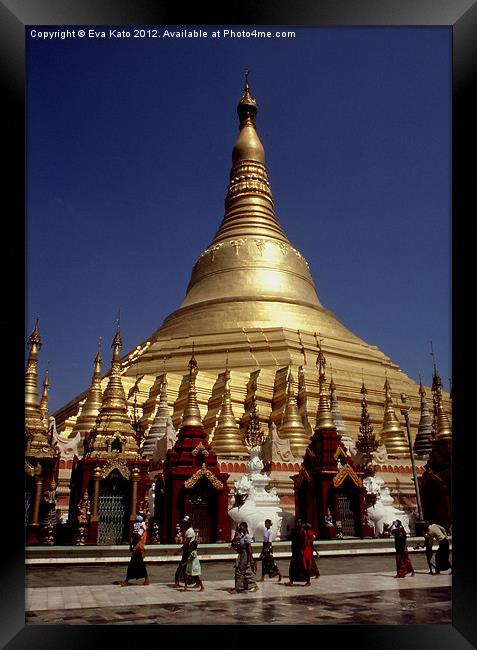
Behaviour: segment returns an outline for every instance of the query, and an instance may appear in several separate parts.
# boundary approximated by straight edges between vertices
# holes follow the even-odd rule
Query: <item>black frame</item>
[[[474,0],[454,0],[446,2],[431,0],[332,0],[307,0],[294,4],[285,0],[232,2],[213,9],[193,4],[190,10],[177,3],[145,0],[119,0],[113,5],[105,0],[9,0],[0,6],[0,67],[8,98],[4,132],[13,138],[4,160],[7,164],[5,192],[14,202],[8,220],[13,229],[16,255],[9,256],[4,274],[4,302],[14,319],[8,330],[8,351],[15,351],[15,362],[9,365],[11,382],[23,382],[24,308],[22,293],[12,278],[19,280],[25,276],[21,252],[24,248],[24,75],[25,25],[132,24],[199,25],[394,26],[450,26],[453,37],[453,198],[453,354],[454,506],[453,545],[456,550],[453,560],[453,625],[425,626],[323,626],[304,631],[290,625],[291,638],[295,640],[305,633],[321,644],[327,641],[332,645],[390,649],[423,648],[477,648],[476,585],[475,564],[470,546],[472,519],[464,521],[463,500],[472,495],[471,468],[474,432],[466,431],[472,419],[471,383],[464,374],[472,357],[473,307],[472,293],[465,290],[474,272],[469,225],[476,202],[475,161],[477,148],[475,122],[477,106],[470,92],[476,87],[477,51],[477,7]],[[23,445],[21,423],[24,417],[22,396],[17,394],[14,421],[21,426],[4,427],[4,440],[8,442],[8,464],[14,476],[4,480],[4,486],[13,486],[4,505],[8,532],[4,533],[2,614],[1,637],[2,647],[17,648],[101,647],[115,637],[126,643],[138,638],[136,629],[129,627],[94,626],[90,627],[24,626],[24,533],[21,514],[23,507]],[[210,627],[185,632],[191,640],[198,633],[206,645],[250,645],[250,636]],[[261,626],[253,629],[253,644],[273,644],[282,639],[288,626]],[[183,636],[177,628],[169,626],[158,631],[152,627],[153,640],[163,643],[180,643]],[[143,642],[151,628],[143,628],[140,635]]]

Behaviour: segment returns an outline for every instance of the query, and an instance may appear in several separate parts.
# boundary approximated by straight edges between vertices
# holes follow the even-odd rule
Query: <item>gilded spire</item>
[[[366,397],[367,391],[363,380],[361,391],[362,396],[361,407],[361,417],[358,438],[356,444],[356,449],[361,453],[363,458],[362,463],[363,468],[367,476],[372,476],[375,472],[372,461],[373,457],[373,452],[377,450],[378,445],[369,416]]]
[[[333,377],[331,363],[330,365],[330,405],[332,416],[332,418],[338,433],[341,437],[341,441],[346,448],[348,455],[350,455],[354,449],[354,444],[353,440],[347,431],[346,425],[342,417],[339,406],[336,387]]]
[[[266,436],[261,427],[258,414],[255,395],[252,396],[249,421],[244,436],[244,442],[247,446],[252,448],[261,446],[265,440]]]
[[[321,347],[321,340],[317,339],[318,351],[319,349],[316,364],[319,374],[319,401],[317,413],[315,431],[325,429],[336,429],[332,416],[328,395],[326,388],[326,375],[325,377],[326,360]]]
[[[170,416],[168,404],[167,385],[168,387],[167,376],[165,371],[162,376],[160,387],[160,396],[159,401],[154,419],[145,439],[141,454],[144,457],[151,458],[153,457],[156,446],[158,440],[166,436],[166,427]]]
[[[55,456],[56,452],[48,441],[47,432],[40,403],[38,387],[38,354],[41,347],[41,338],[38,325],[38,317],[34,329],[28,340],[29,353],[25,375],[25,422],[26,444],[26,455],[30,457],[34,457],[38,458]]]
[[[41,348],[41,338],[38,325],[39,318],[37,317],[34,329],[28,340],[29,353],[27,363],[25,379],[25,401],[27,417],[34,418],[41,417],[39,409],[40,402],[38,386],[38,355]]]
[[[233,412],[231,400],[230,379],[230,371],[226,366],[225,375],[225,383],[221,406],[213,436],[212,446],[215,452],[219,456],[229,457],[242,456],[248,456],[248,451],[241,438],[240,433],[240,429]]]
[[[237,111],[240,119],[239,134],[232,151],[232,167],[227,195],[225,201],[225,213],[222,223],[209,248],[229,238],[237,242],[246,237],[270,237],[285,243],[289,243],[275,216],[274,203],[265,162],[265,152],[256,130],[257,103],[251,94],[247,75],[243,95],[237,107]]]
[[[434,371],[432,389],[433,394],[434,410],[435,434],[435,439],[438,440],[442,439],[451,440],[452,438],[452,431],[449,419],[444,409],[442,398],[442,380],[435,366]]]
[[[41,346],[41,338],[38,325],[39,318],[37,317],[34,329],[28,340],[29,353],[27,363],[25,377],[25,410],[26,424],[27,428],[34,430],[46,430],[43,421],[43,417],[40,406],[40,401],[38,385],[38,357]]]
[[[391,392],[391,388],[387,376],[386,377],[384,386],[385,394],[384,415],[380,442],[385,445],[388,455],[394,457],[403,457],[409,455],[407,440],[403,430],[397,419],[394,408]]]
[[[113,352],[110,376],[102,398],[102,402],[92,434],[88,450],[85,456],[92,457],[99,457],[112,455],[118,453],[127,458],[139,458],[138,445],[136,439],[136,432],[132,426],[128,413],[126,397],[121,379],[121,369],[120,354],[122,346],[122,341],[120,333],[120,324],[118,319],[116,332],[111,345]],[[99,369],[98,354],[95,363],[95,373]]]
[[[94,367],[91,384],[85,400],[72,431],[71,437],[73,437],[79,432],[83,434],[90,431],[94,426],[102,404],[101,371],[102,362],[101,347],[101,338],[98,344],[98,350],[94,360]]]
[[[46,370],[44,379],[43,384],[43,391],[41,400],[40,404],[40,408],[42,415],[43,423],[46,430],[48,430],[49,426],[48,409],[48,395],[50,383],[49,378],[48,370]]]
[[[298,458],[302,458],[309,443],[309,439],[307,435],[298,409],[297,400],[294,389],[294,380],[291,369],[289,368],[287,380],[287,395],[286,404],[281,425],[278,429],[279,438],[290,440],[290,448],[294,456]]]
[[[196,377],[198,373],[198,365],[193,352],[188,365],[189,367],[189,382],[187,402],[182,417],[181,427],[188,426],[197,426],[202,427],[202,422],[199,408],[196,397]]]
[[[419,458],[428,458],[432,448],[432,439],[433,435],[432,424],[432,420],[427,401],[426,392],[420,379],[419,389],[420,401],[420,419],[416,436],[413,448],[414,454]]]

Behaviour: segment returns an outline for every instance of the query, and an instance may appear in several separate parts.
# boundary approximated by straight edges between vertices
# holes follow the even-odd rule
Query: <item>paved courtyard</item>
[[[400,579],[394,579],[394,556],[324,558],[319,562],[321,576],[308,587],[299,585],[287,586],[288,561],[284,560],[278,563],[284,577],[281,583],[266,578],[256,593],[230,595],[228,591],[233,585],[233,562],[202,562],[205,591],[191,590],[185,593],[173,587],[174,564],[149,564],[148,569],[151,585],[133,584],[122,588],[119,583],[125,576],[125,565],[76,567],[28,568],[26,576],[26,624],[85,625],[100,624],[209,624],[220,625],[237,624],[451,624],[451,575],[445,574],[434,576],[428,574],[425,559],[421,554],[411,556],[417,575]]]

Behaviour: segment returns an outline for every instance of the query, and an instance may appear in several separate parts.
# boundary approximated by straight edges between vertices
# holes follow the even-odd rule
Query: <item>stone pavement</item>
[[[176,590],[170,581],[154,582],[144,587],[140,582],[123,588],[119,584],[57,585],[26,588],[26,623],[31,624],[79,625],[84,624],[215,624],[444,624],[451,624],[451,574],[432,576],[416,566],[416,576],[395,580],[393,571],[381,571],[322,575],[308,587],[299,585],[287,586],[288,579],[284,577],[281,583],[267,578],[260,585],[258,592],[230,595],[228,591],[233,585],[233,578],[206,580],[204,592]]]

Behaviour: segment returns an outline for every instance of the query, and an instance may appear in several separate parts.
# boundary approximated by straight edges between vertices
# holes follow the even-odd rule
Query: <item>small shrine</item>
[[[161,539],[168,543],[172,543],[175,537],[177,523],[186,515],[190,516],[193,528],[197,531],[199,542],[210,543],[229,540],[228,500],[227,480],[230,474],[220,472],[215,452],[209,443],[202,422],[196,396],[196,377],[199,369],[193,353],[189,363],[188,392],[187,401],[175,444],[166,454],[163,473],[155,489],[157,501],[158,489],[163,489],[162,504],[162,519],[159,523]]]
[[[41,348],[41,339],[37,319],[34,330],[28,339],[29,353],[25,375],[25,512],[26,544],[54,544],[56,517],[56,489],[58,480],[59,458],[59,450],[52,442],[48,435],[48,408],[47,393],[50,380],[46,377],[43,386],[43,396],[40,403],[38,384],[38,355]]]
[[[74,543],[78,545],[87,544],[109,545],[129,543],[132,526],[136,516],[144,505],[150,485],[148,474],[149,461],[140,457],[138,437],[129,416],[121,375],[120,353],[122,345],[119,324],[112,343],[113,355],[109,380],[103,395],[95,425],[85,437],[85,453],[81,459],[75,456],[72,470],[69,521]]]
[[[317,364],[319,375],[319,401],[316,426],[313,437],[306,450],[302,466],[298,474],[293,476],[295,496],[295,516],[310,524],[317,533],[319,539],[330,539],[348,537],[374,537],[373,531],[367,520],[365,495],[366,491],[363,482],[364,472],[354,468],[340,437],[333,419],[326,387],[325,367],[326,363],[320,344]]]

